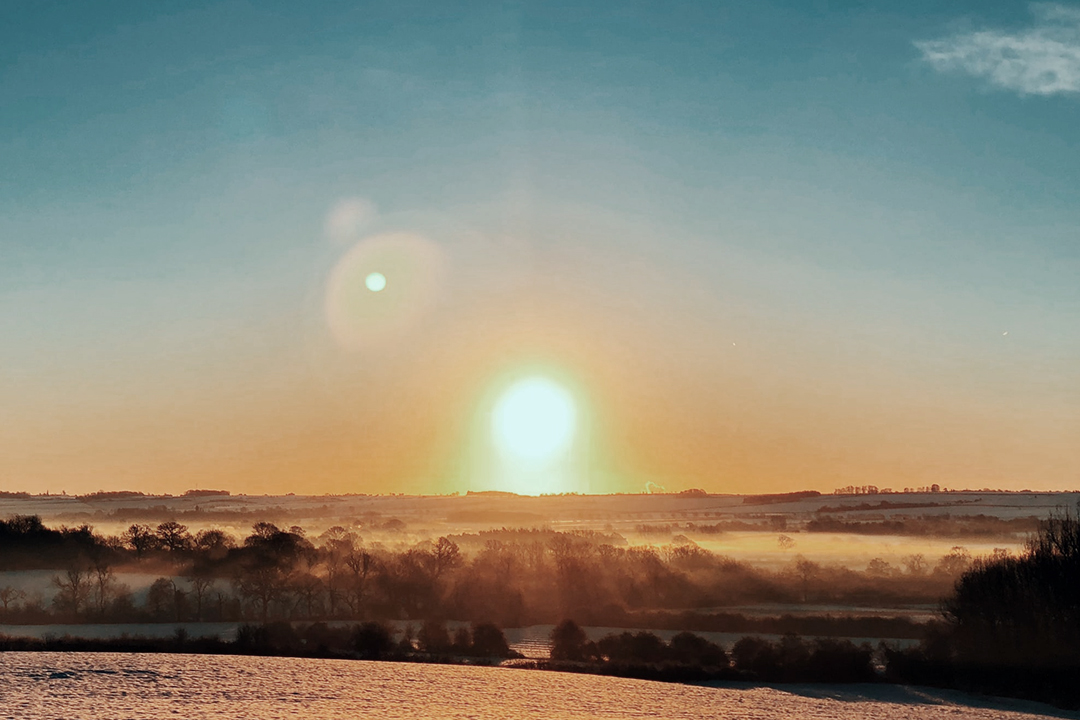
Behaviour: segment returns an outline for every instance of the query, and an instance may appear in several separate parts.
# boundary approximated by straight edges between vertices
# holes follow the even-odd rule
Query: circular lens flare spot
[[[373,292],[381,292],[386,286],[387,282],[386,278],[382,273],[376,272],[371,272],[365,279],[365,284],[368,289]]]
[[[440,246],[422,236],[406,233],[394,233],[365,238],[341,257],[328,279],[324,302],[328,325],[335,338],[342,346],[352,350],[368,349],[391,345],[409,333],[429,310],[441,291],[445,259]]]
[[[550,460],[569,447],[574,433],[576,422],[576,412],[572,397],[566,389],[546,378],[529,378],[515,383],[500,397],[493,411],[492,422],[493,435],[499,449],[507,454],[522,460],[537,462]]]

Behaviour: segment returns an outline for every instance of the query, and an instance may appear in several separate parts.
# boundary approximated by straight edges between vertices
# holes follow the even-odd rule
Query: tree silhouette
[[[362,659],[378,659],[388,654],[394,649],[395,645],[391,631],[384,624],[373,622],[364,622],[356,628],[353,635],[353,646]]]
[[[427,653],[436,654],[447,652],[451,646],[451,639],[444,620],[427,619],[422,625],[417,638],[420,650]]]
[[[1010,664],[1034,667],[1080,666],[1080,521],[1070,513],[1044,521],[1022,557],[999,556],[979,561],[957,581],[954,593],[944,603],[944,612],[949,627],[952,652],[957,661],[980,664]]]
[[[192,540],[187,527],[173,520],[169,520],[158,525],[155,533],[158,539],[160,546],[172,553],[180,552],[190,548],[192,544]]]
[[[81,563],[70,568],[61,576],[54,576],[53,583],[58,591],[53,601],[54,605],[59,609],[76,617],[80,616],[86,604],[89,600],[93,589],[91,575],[85,565]]]
[[[3,614],[6,616],[11,608],[12,603],[18,602],[26,597],[26,593],[21,589],[11,586],[0,587],[0,605],[2,605]]]
[[[158,537],[149,525],[139,524],[133,524],[122,534],[121,539],[123,543],[129,546],[135,551],[137,559],[141,559],[145,553],[157,546],[158,542]]]
[[[550,636],[551,646],[551,659],[556,660],[581,661],[585,660],[585,649],[588,639],[586,634],[577,623],[570,619],[565,619],[552,630]]]
[[[516,655],[509,647],[503,632],[495,624],[488,622],[472,624],[471,631],[471,650],[472,654],[483,657],[495,657],[504,658]]]

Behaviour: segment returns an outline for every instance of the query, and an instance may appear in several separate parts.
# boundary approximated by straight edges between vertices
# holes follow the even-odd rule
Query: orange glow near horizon
[[[72,12],[46,13],[34,2],[7,2],[1,26],[0,98],[0,491],[182,493],[198,486],[254,494],[444,494],[488,489],[530,493],[638,493],[650,488],[760,494],[861,486],[1071,490],[1080,483],[1080,210],[1077,200],[1079,64],[1071,84],[1038,52],[1020,84],[961,61],[971,37],[1043,42],[1075,61],[1080,53],[1073,3],[1046,7],[952,18],[947,6],[804,3],[706,3],[675,13],[651,4],[575,3],[573,23],[540,4],[470,3],[433,17],[400,3],[365,6],[242,2],[70,4]],[[516,404],[513,387],[532,378],[555,384]]]
[[[389,234],[361,240],[335,264],[317,317],[291,327],[272,316],[250,330],[259,340],[246,354],[211,345],[189,351],[199,362],[181,363],[171,356],[152,372],[134,363],[85,370],[87,381],[56,391],[45,380],[16,389],[14,413],[0,419],[8,454],[3,489],[79,493],[116,489],[177,493],[196,486],[252,493],[445,493],[479,489],[513,489],[520,492],[641,492],[650,484],[674,490],[697,487],[716,492],[778,492],[860,485],[1067,489],[1072,485],[1069,407],[1047,408],[1038,421],[1016,411],[1026,400],[1005,388],[990,402],[951,377],[919,377],[901,367],[903,359],[873,365],[841,351],[838,336],[794,320],[764,329],[737,304],[724,306],[718,320],[695,307],[699,294],[690,280],[671,279],[681,292],[665,305],[646,297],[631,307],[608,308],[595,302],[590,282],[507,290],[494,285],[467,297],[441,291],[452,253],[419,236]],[[490,418],[498,392],[531,373],[548,377],[568,388],[578,412],[573,471],[509,482],[491,445]],[[643,288],[654,282],[647,268],[619,268]],[[377,293],[365,286],[371,272],[384,273],[387,286]],[[437,278],[436,284],[409,291],[412,278]]]
[[[14,453],[4,489],[81,493],[113,488],[176,493],[194,487],[215,487],[249,493],[435,493],[502,488],[491,465],[490,423],[477,430],[476,416],[504,378],[566,367],[576,404],[587,396],[590,431],[585,471],[576,479],[518,487],[517,491],[640,492],[651,482],[673,491],[697,486],[713,492],[777,492],[868,484],[898,488],[936,483],[949,487],[1063,489],[1070,483],[1034,482],[1021,462],[1057,440],[1055,435],[1016,435],[1014,426],[979,417],[980,407],[954,388],[930,399],[895,379],[875,386],[872,396],[852,385],[850,378],[807,360],[797,374],[749,340],[730,351],[719,342],[704,356],[665,357],[650,351],[656,343],[673,347],[699,333],[691,318],[643,332],[653,321],[645,315],[626,320],[580,310],[573,301],[523,300],[422,318],[406,339],[373,351],[354,352],[321,343],[305,358],[273,363],[261,360],[198,377],[186,395],[182,379],[104,400],[75,396],[62,424],[44,412],[25,411],[17,427],[5,420]],[[987,438],[1011,454],[989,473]],[[488,443],[481,461],[475,447],[480,436]],[[812,370],[819,380],[812,386],[800,379]]]

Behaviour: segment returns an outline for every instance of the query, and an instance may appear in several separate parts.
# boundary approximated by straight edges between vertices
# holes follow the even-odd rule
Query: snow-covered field
[[[1044,717],[1074,718],[1078,716],[1037,703],[985,698],[961,693],[880,684],[755,686],[742,683],[720,683],[708,686],[643,681],[609,677],[505,668],[289,658],[89,653],[9,653],[0,658],[0,694],[7,714],[28,720],[71,718],[98,719],[183,717],[219,720],[256,717],[265,720],[306,717],[328,720],[371,717],[406,720],[424,718],[492,720],[544,718],[630,720],[704,720],[711,718],[829,720],[1028,720]]]

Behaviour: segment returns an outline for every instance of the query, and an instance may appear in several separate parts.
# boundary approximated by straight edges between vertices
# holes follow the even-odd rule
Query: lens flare
[[[372,272],[365,278],[365,285],[371,292],[379,292],[385,289],[387,282],[386,278],[382,273],[376,272]]]
[[[369,348],[392,342],[409,331],[430,307],[441,289],[444,263],[444,254],[437,244],[418,235],[402,233],[375,236],[362,240],[341,258],[330,276],[325,297],[325,310],[329,327],[340,344],[352,349]]]

